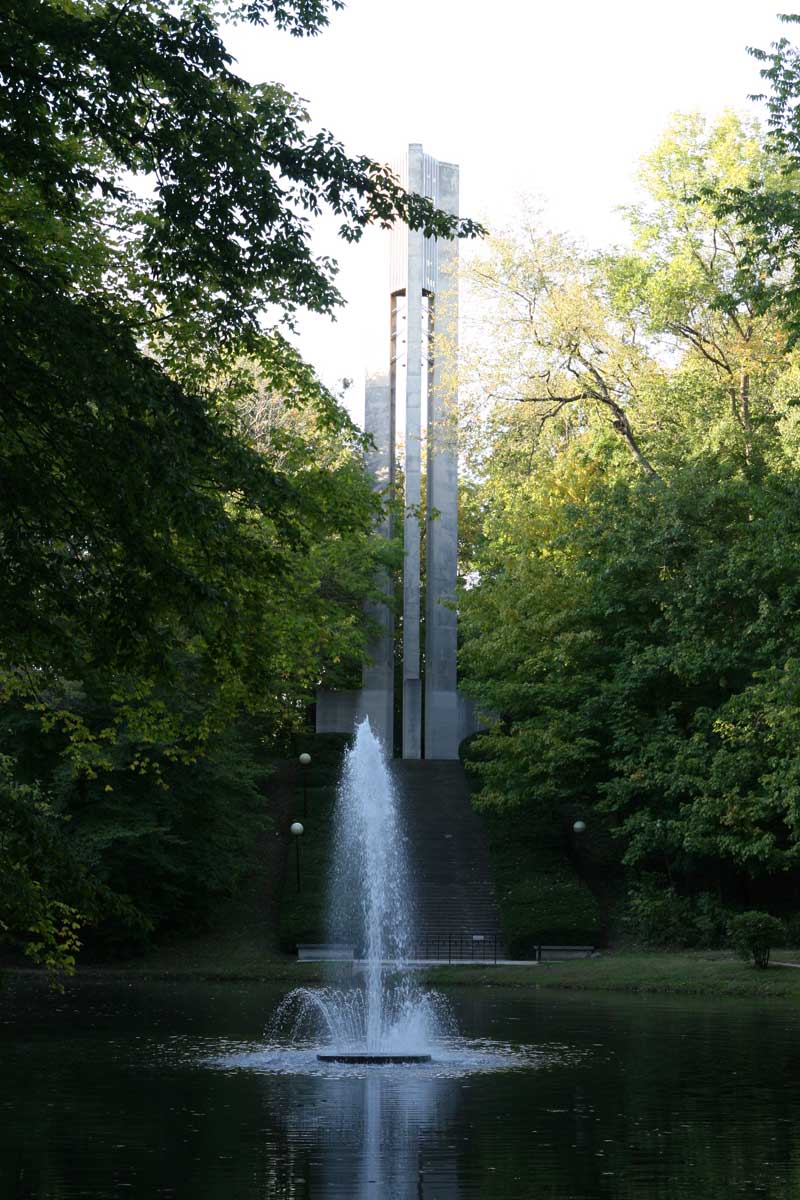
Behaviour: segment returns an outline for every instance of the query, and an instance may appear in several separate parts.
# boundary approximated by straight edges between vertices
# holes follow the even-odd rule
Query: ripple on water
[[[432,1057],[429,1063],[389,1064],[372,1065],[320,1062],[316,1055],[322,1050],[331,1053],[331,1046],[321,1047],[318,1042],[280,1043],[264,1043],[254,1046],[229,1045],[223,1052],[202,1058],[203,1063],[212,1068],[230,1072],[244,1071],[266,1075],[299,1075],[323,1078],[360,1078],[374,1074],[394,1074],[411,1079],[457,1079],[472,1075],[501,1072],[541,1070],[576,1065],[586,1057],[587,1051],[560,1044],[520,1045],[482,1039],[467,1039],[452,1037],[429,1049]]]

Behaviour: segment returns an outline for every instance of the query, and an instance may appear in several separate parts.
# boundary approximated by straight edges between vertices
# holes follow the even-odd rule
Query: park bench
[[[596,948],[592,946],[560,945],[536,945],[535,950],[535,957],[537,962],[548,961],[555,961],[589,957],[595,952]]]

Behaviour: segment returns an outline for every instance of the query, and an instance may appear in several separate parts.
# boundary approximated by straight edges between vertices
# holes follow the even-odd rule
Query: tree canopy
[[[401,219],[444,236],[473,229],[403,191],[386,169],[364,157],[351,159],[327,132],[309,132],[303,107],[278,84],[250,86],[234,74],[217,26],[223,16],[274,22],[296,34],[317,32],[326,22],[327,5],[283,3],[221,4],[28,0],[6,6],[2,15],[0,151],[7,183],[2,198],[3,513],[0,569],[4,590],[0,636],[6,665],[41,664],[64,652],[71,670],[79,659],[126,667],[137,656],[158,664],[163,633],[177,614],[210,644],[236,629],[235,589],[219,586],[232,573],[272,577],[283,568],[281,547],[299,543],[325,510],[232,431],[231,402],[253,387],[245,371],[232,387],[231,364],[247,355],[269,387],[291,402],[316,404],[328,425],[354,438],[344,414],[292,349],[281,330],[299,306],[329,312],[337,302],[333,262],[312,255],[309,218],[325,205],[343,217],[342,236],[356,239],[366,224]],[[269,518],[272,536],[255,533],[255,514]]]
[[[201,879],[233,880],[237,841],[224,801],[238,807],[245,837],[264,743],[301,715],[316,683],[364,654],[362,606],[386,547],[372,535],[379,504],[363,471],[364,438],[294,348],[290,336],[298,309],[331,314],[339,302],[335,261],[314,255],[312,221],[324,208],[339,216],[341,237],[355,241],[368,224],[402,221],[436,236],[474,235],[478,226],[437,211],[427,198],[406,193],[387,168],[366,156],[350,156],[327,130],[312,130],[303,104],[277,82],[250,84],[237,75],[221,34],[223,21],[270,23],[296,37],[322,31],[339,0],[11,0],[0,10],[0,278],[0,677],[2,750],[18,760],[3,770],[4,821],[31,812],[30,836],[0,843],[57,913],[67,894],[108,914],[115,907],[151,929],[170,915],[170,903],[148,897],[141,866],[148,854],[175,886],[172,909],[191,891],[197,908]],[[24,858],[45,827],[73,866],[44,880]],[[204,776],[215,781],[206,830],[218,869],[196,852],[202,821],[188,819]],[[20,931],[20,894],[3,893],[8,927]],[[286,419],[254,425],[251,414],[265,404],[282,409]],[[241,751],[235,764],[221,740]],[[84,893],[73,883],[83,863]]]
[[[734,905],[769,878],[773,898],[796,899],[800,825],[796,786],[797,660],[800,523],[797,429],[798,362],[782,309],[763,305],[743,283],[748,269],[770,274],[770,255],[749,222],[721,199],[754,177],[780,190],[786,169],[780,150],[753,125],[729,114],[712,126],[694,116],[678,117],[641,168],[645,199],[628,213],[632,244],[623,250],[592,254],[529,221],[519,230],[493,239],[470,277],[487,318],[470,387],[485,398],[480,454],[474,458],[473,504],[483,523],[471,549],[472,584],[461,598],[464,684],[491,720],[475,745],[485,804],[517,807],[556,831],[570,812],[614,833],[629,880],[661,875],[664,888],[717,891]]]

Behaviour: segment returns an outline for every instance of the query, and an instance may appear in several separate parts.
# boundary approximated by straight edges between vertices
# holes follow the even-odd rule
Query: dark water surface
[[[455,990],[449,995],[464,1039],[452,1050],[449,1066],[305,1071],[290,1057],[285,1061],[261,1053],[266,1023],[282,993],[257,985],[79,983],[55,998],[31,980],[0,992],[0,1196],[2,1200],[128,1197],[233,1200],[272,1198],[539,1198],[543,1200],[704,1200],[756,1196],[793,1200],[800,1198],[800,1011],[783,1003],[705,1002],[673,998],[577,997],[567,994],[532,995],[500,990]],[[499,1070],[485,1069],[495,1055]]]

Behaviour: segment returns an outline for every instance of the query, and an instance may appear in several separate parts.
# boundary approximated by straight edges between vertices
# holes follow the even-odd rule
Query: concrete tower
[[[455,365],[457,354],[457,242],[427,238],[400,225],[391,234],[389,373],[367,379],[364,425],[377,446],[368,465],[380,490],[395,486],[395,461],[401,459],[404,477],[404,560],[402,610],[402,757],[410,759],[457,759],[459,741],[474,729],[471,706],[458,696],[456,679],[457,615],[449,603],[455,600],[457,565],[457,470]],[[317,707],[317,732],[352,730],[353,721],[369,714],[372,726],[391,750],[393,742],[394,686],[394,618],[386,605],[371,605],[370,612],[381,630],[370,648],[371,665],[365,668],[362,688],[356,693],[319,693]],[[406,189],[430,197],[436,207],[458,215],[458,166],[437,161],[413,143],[395,170]],[[424,672],[421,639],[421,518],[425,521],[426,562]],[[427,468],[426,514],[421,515],[423,453]]]

